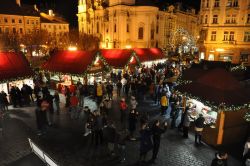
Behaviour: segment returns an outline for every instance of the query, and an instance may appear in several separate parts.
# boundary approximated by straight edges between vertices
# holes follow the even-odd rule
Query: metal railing
[[[35,144],[33,142],[29,137],[28,139],[29,143],[32,150],[32,152],[33,152],[48,166],[59,166],[49,155],[44,152]]]

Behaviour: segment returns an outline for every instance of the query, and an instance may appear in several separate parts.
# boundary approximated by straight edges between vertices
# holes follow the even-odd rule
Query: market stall
[[[146,67],[150,67],[155,64],[162,63],[163,63],[167,60],[167,56],[163,53],[161,49],[157,48],[134,48],[133,50],[135,54],[136,54],[139,59],[139,60],[142,64],[143,65]]]
[[[135,68],[136,67],[141,65],[138,58],[133,52],[132,50],[128,49],[102,49],[101,48],[100,53],[102,56],[113,70],[115,73],[119,72],[119,70],[121,70],[126,69],[124,70],[129,71],[133,72]]]
[[[206,127],[204,131],[204,141],[209,144],[214,145],[228,144],[232,143],[239,142],[245,139],[247,132],[247,124],[244,119],[244,115],[249,108],[250,96],[250,90],[243,87],[241,85],[230,73],[224,69],[218,69],[213,69],[209,71],[204,75],[190,83],[183,84],[178,86],[177,90],[185,96],[187,97],[186,104],[190,103],[195,105],[193,113],[195,117],[200,113],[204,114],[207,124],[211,127]],[[234,133],[233,135],[230,133]]]
[[[95,74],[99,73],[103,73],[109,69],[107,64],[105,60],[96,52],[98,51],[57,51],[59,52],[55,52],[47,62],[43,64],[42,69],[51,73],[51,79],[54,84],[54,88],[58,87],[59,86],[63,88],[65,86],[69,86],[73,84],[75,84],[79,81],[83,83],[83,82],[87,81],[90,85],[92,83],[88,81],[93,81],[96,79],[91,79],[96,76]]]
[[[22,84],[27,84],[33,87],[33,81],[32,77],[34,73],[33,72],[27,60],[24,55],[20,53],[8,52],[0,52],[0,91],[5,91],[5,93],[8,93],[11,86],[16,86],[20,88],[24,85]]]

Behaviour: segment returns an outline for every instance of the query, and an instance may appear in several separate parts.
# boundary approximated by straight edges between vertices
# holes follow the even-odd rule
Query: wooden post
[[[217,141],[217,145],[221,145],[223,142],[224,130],[225,116],[225,112],[223,111],[222,110],[219,114],[217,121],[217,126],[215,127],[218,127],[218,132]]]

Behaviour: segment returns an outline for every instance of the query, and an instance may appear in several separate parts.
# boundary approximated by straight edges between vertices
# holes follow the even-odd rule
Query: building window
[[[129,24],[127,24],[126,31],[129,32]]]
[[[13,28],[13,32],[15,35],[16,31],[16,28]]]
[[[248,14],[247,17],[247,23],[250,23],[250,14]]]
[[[237,18],[236,14],[233,14],[231,19],[231,23],[234,24],[236,23],[236,16]]]
[[[159,32],[159,26],[157,24],[156,29],[156,34],[160,33]]]
[[[130,15],[128,11],[127,12],[127,17],[130,17]]]
[[[114,28],[114,32],[116,33],[117,28],[115,23]]]
[[[9,33],[9,28],[7,26],[5,29],[5,33],[9,34],[7,33]]]
[[[229,40],[232,41],[234,41],[234,35],[235,33],[231,31],[229,36]]]
[[[244,38],[244,42],[250,42],[250,31],[246,32],[245,31]]]
[[[213,19],[212,23],[215,24],[219,23],[218,22],[218,15],[213,15]]]
[[[208,9],[209,5],[209,0],[207,0],[206,6]]]
[[[211,34],[211,41],[216,41],[216,31],[212,31]]]
[[[208,22],[208,15],[205,15],[205,18],[204,23],[207,24]]]
[[[97,33],[99,33],[99,22],[97,22]]]
[[[19,23],[22,23],[22,21],[23,20],[19,19]]]
[[[108,27],[106,30],[107,34],[109,31]]]
[[[227,41],[229,40],[229,33],[230,32],[226,31],[224,33],[224,39],[222,40]]]
[[[4,18],[4,22],[7,23],[8,23],[8,19],[6,18]]]
[[[48,28],[51,28],[51,25],[49,25]]]
[[[36,20],[36,25],[38,25],[38,20]]]
[[[21,35],[23,33],[23,29],[21,27],[19,31],[20,33]]]
[[[15,23],[15,19],[12,19],[12,23]]]
[[[144,34],[144,30],[143,27],[140,27],[138,30],[138,39],[143,39]]]
[[[32,19],[31,24],[34,24],[34,20],[33,21]]]
[[[151,34],[150,37],[151,35],[151,40],[154,40],[154,29],[151,30]]]
[[[226,15],[226,19],[225,23],[228,24],[230,23],[231,17],[230,15]]]
[[[29,24],[29,20],[27,20],[27,24]]]
[[[227,5],[227,7],[238,7],[238,0],[228,0]]]
[[[2,32],[2,28],[0,26],[0,35]]]
[[[214,5],[214,7],[219,7],[220,0],[215,0]]]

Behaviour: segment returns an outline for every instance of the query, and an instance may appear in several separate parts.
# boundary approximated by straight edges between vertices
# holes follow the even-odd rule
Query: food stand
[[[33,81],[32,77],[34,73],[30,67],[29,63],[23,54],[19,53],[11,52],[0,52],[0,91],[3,91],[8,94],[9,90],[12,85],[16,86],[20,88],[24,85],[22,84],[27,84],[33,87]]]
[[[112,69],[113,72],[117,74],[123,70],[129,71],[130,72],[134,72],[136,66],[137,67],[141,65],[141,64],[137,55],[133,53],[133,50],[129,49],[102,49],[101,48],[100,53],[105,60]]]
[[[139,59],[139,60],[143,66],[151,68],[154,64],[163,63],[167,60],[167,56],[165,55],[161,49],[157,48],[134,48],[133,50],[135,54]]]
[[[54,84],[54,88],[62,87],[60,89],[64,89],[64,86],[69,86],[73,84],[76,84],[79,80],[82,84],[86,82],[90,83],[91,77],[95,76],[96,73],[103,73],[108,70],[108,65],[104,59],[100,56],[97,51],[57,51],[59,52],[55,52],[47,62],[43,64],[42,68],[45,72],[46,71],[50,72],[52,83]]]
[[[187,104],[189,102],[196,103],[197,107],[196,113],[204,113],[206,120],[210,125],[210,127],[206,127],[203,132],[203,138],[206,143],[216,146],[240,142],[244,140],[247,133],[248,125],[244,119],[245,113],[249,110],[248,106],[250,101],[250,90],[243,87],[241,85],[231,74],[231,73],[223,69],[218,68],[207,71],[205,75],[192,82],[177,86],[177,90],[187,98],[185,103]],[[202,105],[197,103],[198,100]]]

